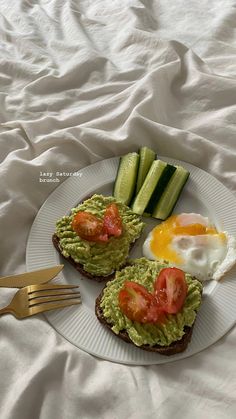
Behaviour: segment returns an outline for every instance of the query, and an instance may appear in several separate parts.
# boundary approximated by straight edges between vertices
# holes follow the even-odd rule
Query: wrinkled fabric
[[[235,194],[236,190],[236,148],[235,143],[236,123],[236,43],[235,30],[236,10],[234,1],[208,0],[167,2],[163,0],[87,1],[71,1],[52,0],[7,2],[0,0],[0,181],[0,272],[2,276],[25,271],[25,258],[27,239],[33,221],[40,207],[59,183],[40,182],[40,172],[72,172],[99,160],[137,150],[144,144],[154,149],[157,154],[186,161],[211,173]],[[41,316],[21,321],[7,315],[0,318],[0,384],[1,418],[6,419],[91,419],[95,417],[107,419],[180,418],[197,419],[201,417],[225,419],[235,418],[236,371],[235,356],[236,332],[235,328],[208,349],[190,358],[163,365],[133,367],[112,363],[98,359],[75,347],[58,334]],[[0,307],[9,302],[15,290],[0,289]]]

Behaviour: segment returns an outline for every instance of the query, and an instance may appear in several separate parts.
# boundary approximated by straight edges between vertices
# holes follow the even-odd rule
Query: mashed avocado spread
[[[185,278],[188,286],[188,293],[182,310],[177,314],[168,314],[166,323],[160,324],[142,324],[129,320],[121,311],[118,304],[118,294],[126,280],[130,281],[134,281],[146,287],[149,292],[153,292],[153,285],[157,275],[162,268],[168,267],[168,264],[156,261],[151,261],[145,258],[141,258],[128,261],[132,264],[126,267],[120,271],[116,273],[115,279],[108,282],[104,290],[102,299],[100,304],[102,308],[104,316],[109,324],[113,325],[112,329],[116,334],[125,329],[133,343],[138,346],[145,344],[152,346],[157,344],[163,346],[168,346],[173,342],[181,339],[184,334],[184,326],[192,326],[196,317],[196,312],[200,306],[201,300],[202,284],[197,280],[192,278],[189,274],[185,274]]]
[[[91,274],[105,276],[120,268],[125,262],[129,253],[131,243],[135,241],[141,234],[144,224],[141,220],[140,216],[134,214],[130,208],[120,202],[116,201],[114,197],[99,195],[95,194],[77,207],[72,209],[70,215],[62,217],[56,224],[56,234],[60,241],[60,246],[62,253],[65,257],[71,256],[74,261],[83,265],[83,269]],[[97,243],[81,239],[71,228],[71,223],[75,214],[79,211],[87,211],[101,218],[103,217],[106,206],[113,202],[117,204],[123,225],[123,231],[120,237],[111,237],[107,243]]]

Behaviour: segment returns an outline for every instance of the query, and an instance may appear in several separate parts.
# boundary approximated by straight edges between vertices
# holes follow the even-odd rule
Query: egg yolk
[[[164,222],[157,226],[155,228],[152,232],[152,238],[150,244],[151,250],[158,258],[179,264],[184,263],[181,257],[171,246],[172,241],[174,236],[179,235],[189,235],[193,236],[202,235],[216,235],[223,240],[225,239],[224,233],[218,233],[216,229],[212,226],[206,226],[199,223],[181,226],[178,220],[178,215],[173,215]]]

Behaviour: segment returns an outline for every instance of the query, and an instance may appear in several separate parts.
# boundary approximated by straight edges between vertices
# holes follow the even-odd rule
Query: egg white
[[[225,237],[224,241],[219,235],[215,234],[188,235],[180,234],[173,236],[170,246],[180,257],[182,261],[181,263],[175,263],[168,261],[170,266],[175,266],[181,269],[202,281],[211,280],[211,279],[218,280],[229,271],[236,262],[236,239],[224,231]],[[189,224],[198,223],[207,226],[211,225],[207,217],[203,217],[199,214],[180,214],[179,217],[183,215],[181,225],[184,226]],[[153,260],[161,260],[158,255],[154,254],[151,248],[151,243],[153,236],[153,229],[148,235],[143,245],[143,255],[147,258]]]

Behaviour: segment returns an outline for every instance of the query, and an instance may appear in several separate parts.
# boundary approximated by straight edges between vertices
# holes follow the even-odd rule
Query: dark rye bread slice
[[[172,343],[168,346],[163,346],[157,345],[153,346],[147,345],[142,345],[138,347],[146,351],[155,352],[167,356],[176,354],[184,351],[187,347],[191,339],[193,327],[187,327],[187,325],[184,329],[185,333],[181,340]],[[99,321],[118,337],[125,341],[125,342],[134,344],[129,337],[128,333],[124,330],[120,331],[119,334],[115,334],[112,330],[112,325],[108,323],[106,319],[103,314],[103,311],[100,305],[101,299],[102,299],[103,291],[102,291],[96,300],[95,307],[95,313]]]
[[[106,276],[97,276],[92,274],[88,272],[83,269],[83,265],[78,263],[74,261],[72,257],[65,257],[62,253],[60,246],[60,241],[57,235],[54,233],[52,237],[52,241],[55,247],[62,257],[66,259],[69,263],[73,265],[75,269],[79,272],[85,277],[96,281],[97,282],[104,282],[113,279],[115,275],[115,271],[112,273]],[[134,241],[130,246],[130,252],[133,247],[136,241]],[[125,267],[126,265],[125,263],[120,269]]]

